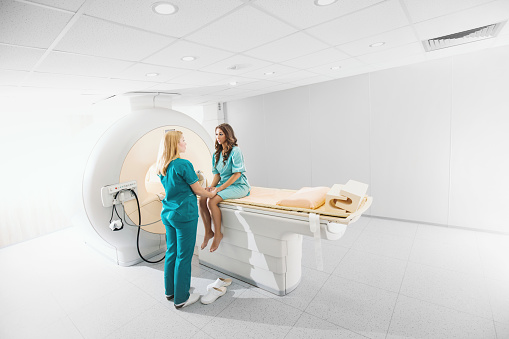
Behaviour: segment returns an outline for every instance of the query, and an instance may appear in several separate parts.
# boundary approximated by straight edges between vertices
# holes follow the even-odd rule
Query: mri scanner
[[[142,262],[141,255],[145,258],[161,258],[166,249],[165,228],[160,220],[161,200],[165,192],[154,170],[160,141],[166,131],[173,129],[183,131],[188,147],[182,157],[189,160],[199,174],[201,184],[205,186],[212,181],[212,156],[214,149],[213,141],[202,125],[187,115],[165,107],[155,107],[153,97],[132,99],[133,111],[118,121],[103,134],[93,149],[88,160],[83,177],[83,199],[85,211],[89,221],[85,235],[88,243],[121,266],[129,266]],[[302,240],[304,235],[315,238],[317,265],[321,262],[320,239],[336,240],[342,236],[350,223],[356,221],[371,204],[371,197],[366,197],[360,210],[345,217],[322,216],[311,211],[277,209],[263,204],[244,204],[240,201],[225,201],[221,203],[223,240],[217,251],[210,253],[208,249],[198,251],[199,263],[279,295],[285,295],[297,287],[301,278]],[[108,196],[107,188],[114,191],[109,197],[109,203],[116,197],[118,202],[118,192],[124,192],[122,204],[116,205],[120,216],[126,215],[123,229],[115,231],[111,230],[112,207],[107,204]],[[197,241],[198,246],[203,241],[204,227],[199,219]],[[137,195],[138,203],[130,191],[121,191],[122,186],[132,188]],[[130,226],[125,224],[139,225],[138,202],[141,216],[141,235],[137,226]]]

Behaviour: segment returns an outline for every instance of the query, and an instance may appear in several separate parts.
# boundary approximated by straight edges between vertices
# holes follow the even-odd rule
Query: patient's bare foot
[[[210,231],[212,232],[206,232],[203,243],[202,242],[201,246],[202,251],[207,245],[210,239],[212,239],[214,236],[214,232]]]
[[[212,243],[210,248],[210,252],[214,252],[218,248],[221,241],[223,237],[222,233],[216,233],[214,236],[213,243]]]

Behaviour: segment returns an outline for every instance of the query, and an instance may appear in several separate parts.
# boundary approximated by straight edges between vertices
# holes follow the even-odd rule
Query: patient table
[[[222,214],[222,231],[224,236],[218,249],[211,254],[208,247],[199,251],[199,263],[278,295],[286,295],[297,287],[301,279],[302,239],[304,235],[314,237],[316,241],[320,239],[337,240],[342,236],[350,223],[355,222],[370,206],[372,202],[372,197],[365,196],[359,209],[353,213],[346,213],[342,209],[335,212],[326,211],[324,206],[314,210],[299,208],[282,207],[275,204],[277,200],[296,191],[253,187],[250,196],[240,199],[233,199],[224,201],[219,204]],[[203,242],[204,229],[200,219],[197,237],[197,246]],[[317,227],[313,230],[313,218],[315,218]]]

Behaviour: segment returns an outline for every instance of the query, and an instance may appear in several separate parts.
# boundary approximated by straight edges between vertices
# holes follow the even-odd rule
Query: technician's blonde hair
[[[178,149],[178,144],[183,134],[181,131],[168,131],[164,136],[161,141],[159,149],[157,161],[156,166],[156,173],[166,177],[166,172],[170,162],[177,158],[180,158],[180,153]]]

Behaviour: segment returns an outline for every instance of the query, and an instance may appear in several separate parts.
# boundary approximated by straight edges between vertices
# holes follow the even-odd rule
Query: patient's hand
[[[210,194],[209,198],[213,198],[217,193],[217,188],[215,187],[211,188],[213,187],[209,187],[208,190]]]

